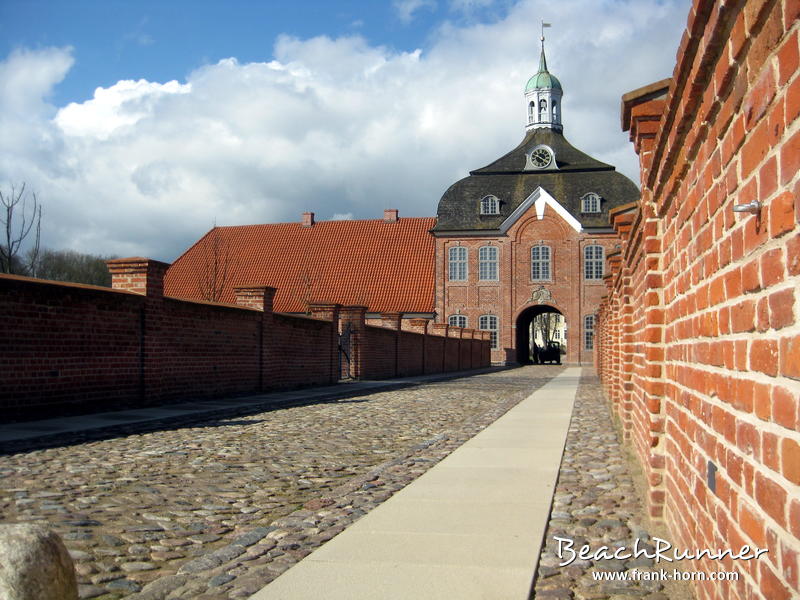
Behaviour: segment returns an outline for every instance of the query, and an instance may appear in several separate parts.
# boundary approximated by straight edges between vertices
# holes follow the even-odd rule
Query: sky
[[[553,25],[545,31],[548,68],[562,82],[564,134],[573,145],[616,168],[638,183],[638,160],[620,124],[620,97],[627,92],[671,75],[690,0],[400,0],[389,1],[122,0],[0,0],[0,191],[25,184],[43,205],[42,246],[106,255],[143,256],[171,262],[213,226],[298,221],[303,211],[314,211],[317,220],[381,218],[385,208],[397,208],[402,216],[435,216],[439,198],[451,184],[516,147],[525,133],[524,83],[538,68],[542,20]]]

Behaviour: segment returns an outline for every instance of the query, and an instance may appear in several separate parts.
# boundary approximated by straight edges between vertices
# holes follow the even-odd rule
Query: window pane
[[[584,275],[586,279],[602,279],[604,270],[604,250],[602,246],[587,246],[584,251]]]
[[[479,280],[497,280],[497,248],[488,246],[479,248]]]
[[[467,320],[466,316],[462,315],[451,315],[448,320],[448,324],[451,326],[466,328],[467,324]]]
[[[534,246],[531,250],[531,280],[548,280],[551,278],[550,259],[550,247],[546,246]]]
[[[490,331],[490,340],[491,348],[495,349],[499,347],[498,342],[497,317],[493,315],[483,315],[479,317],[479,329],[487,331]]]
[[[595,319],[594,315],[587,315],[584,319],[584,346],[586,350],[593,350],[594,331],[594,327]]]
[[[449,249],[448,274],[450,281],[462,281],[467,279],[467,249],[463,247],[453,247]]]

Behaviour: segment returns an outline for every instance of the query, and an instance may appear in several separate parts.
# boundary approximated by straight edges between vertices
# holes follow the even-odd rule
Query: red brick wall
[[[370,379],[390,378],[397,375],[397,331],[378,327],[366,326],[365,333],[366,352],[363,377]]]
[[[603,382],[650,481],[650,512],[664,519],[680,547],[738,548],[745,544],[770,550],[758,560],[701,561],[692,566],[704,571],[731,570],[741,573],[739,583],[697,583],[699,598],[741,598],[786,599],[800,596],[800,336],[798,289],[800,282],[800,152],[799,1],[783,0],[720,3],[695,0],[671,81],[663,82],[666,93],[659,99],[644,88],[626,96],[624,114],[642,165],[642,197],[636,220],[625,224],[622,214],[615,224],[624,241],[600,314],[598,365]],[[758,214],[734,213],[733,206],[760,201]]]
[[[418,333],[413,333],[401,330],[399,344],[399,376],[408,376],[420,374],[424,373],[424,364],[425,336]]]
[[[247,308],[166,298],[155,292],[150,297],[131,292],[2,275],[0,279],[0,312],[4,315],[0,348],[0,407],[8,419],[39,418],[71,413],[150,405],[183,398],[212,397],[270,389],[336,382],[338,375],[331,360],[332,322],[282,315]],[[143,277],[139,289],[152,291]]]
[[[111,407],[128,407],[138,403],[140,395],[140,321],[145,299],[138,295],[87,286],[66,285],[10,276],[0,276],[0,404],[4,418],[12,419],[22,415],[41,415],[44,409],[56,408],[58,412],[66,412],[77,406],[99,403]]]
[[[268,372],[264,374],[271,387],[296,387],[300,385],[323,385],[335,383],[338,379],[338,363],[332,364],[330,352],[332,322],[274,313],[267,338],[270,357]]]

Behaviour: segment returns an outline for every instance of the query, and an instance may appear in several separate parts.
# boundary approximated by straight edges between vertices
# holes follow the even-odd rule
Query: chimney
[[[398,213],[398,209],[384,209],[384,222],[389,223],[395,223],[399,221]]]
[[[302,215],[302,227],[312,227],[314,224],[314,212],[303,212]]]

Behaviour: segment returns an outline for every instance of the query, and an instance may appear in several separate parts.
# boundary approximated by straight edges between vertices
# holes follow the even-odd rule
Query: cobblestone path
[[[591,573],[606,572],[659,571],[665,564],[654,566],[654,560],[643,557],[620,560],[576,560],[563,568],[558,565],[572,555],[564,549],[563,558],[558,557],[555,537],[573,539],[575,552],[587,543],[593,552],[602,546],[631,548],[636,537],[652,554],[651,536],[641,502],[632,477],[625,449],[620,443],[598,379],[592,369],[584,369],[571,420],[544,546],[541,553],[537,578],[532,596],[537,600],[610,600],[624,599],[660,600],[693,598],[688,585],[683,583],[651,581],[595,581]],[[657,536],[666,539],[663,532],[656,532]],[[674,567],[668,565],[667,570],[671,573]]]
[[[247,416],[166,426],[161,430],[126,429],[113,438],[92,440],[84,436],[57,440],[60,445],[0,456],[0,520],[7,522],[47,522],[62,536],[76,563],[82,598],[155,600],[181,598],[212,600],[247,597],[419,475],[557,374],[563,367],[543,366],[515,369],[323,403],[278,409]]]

